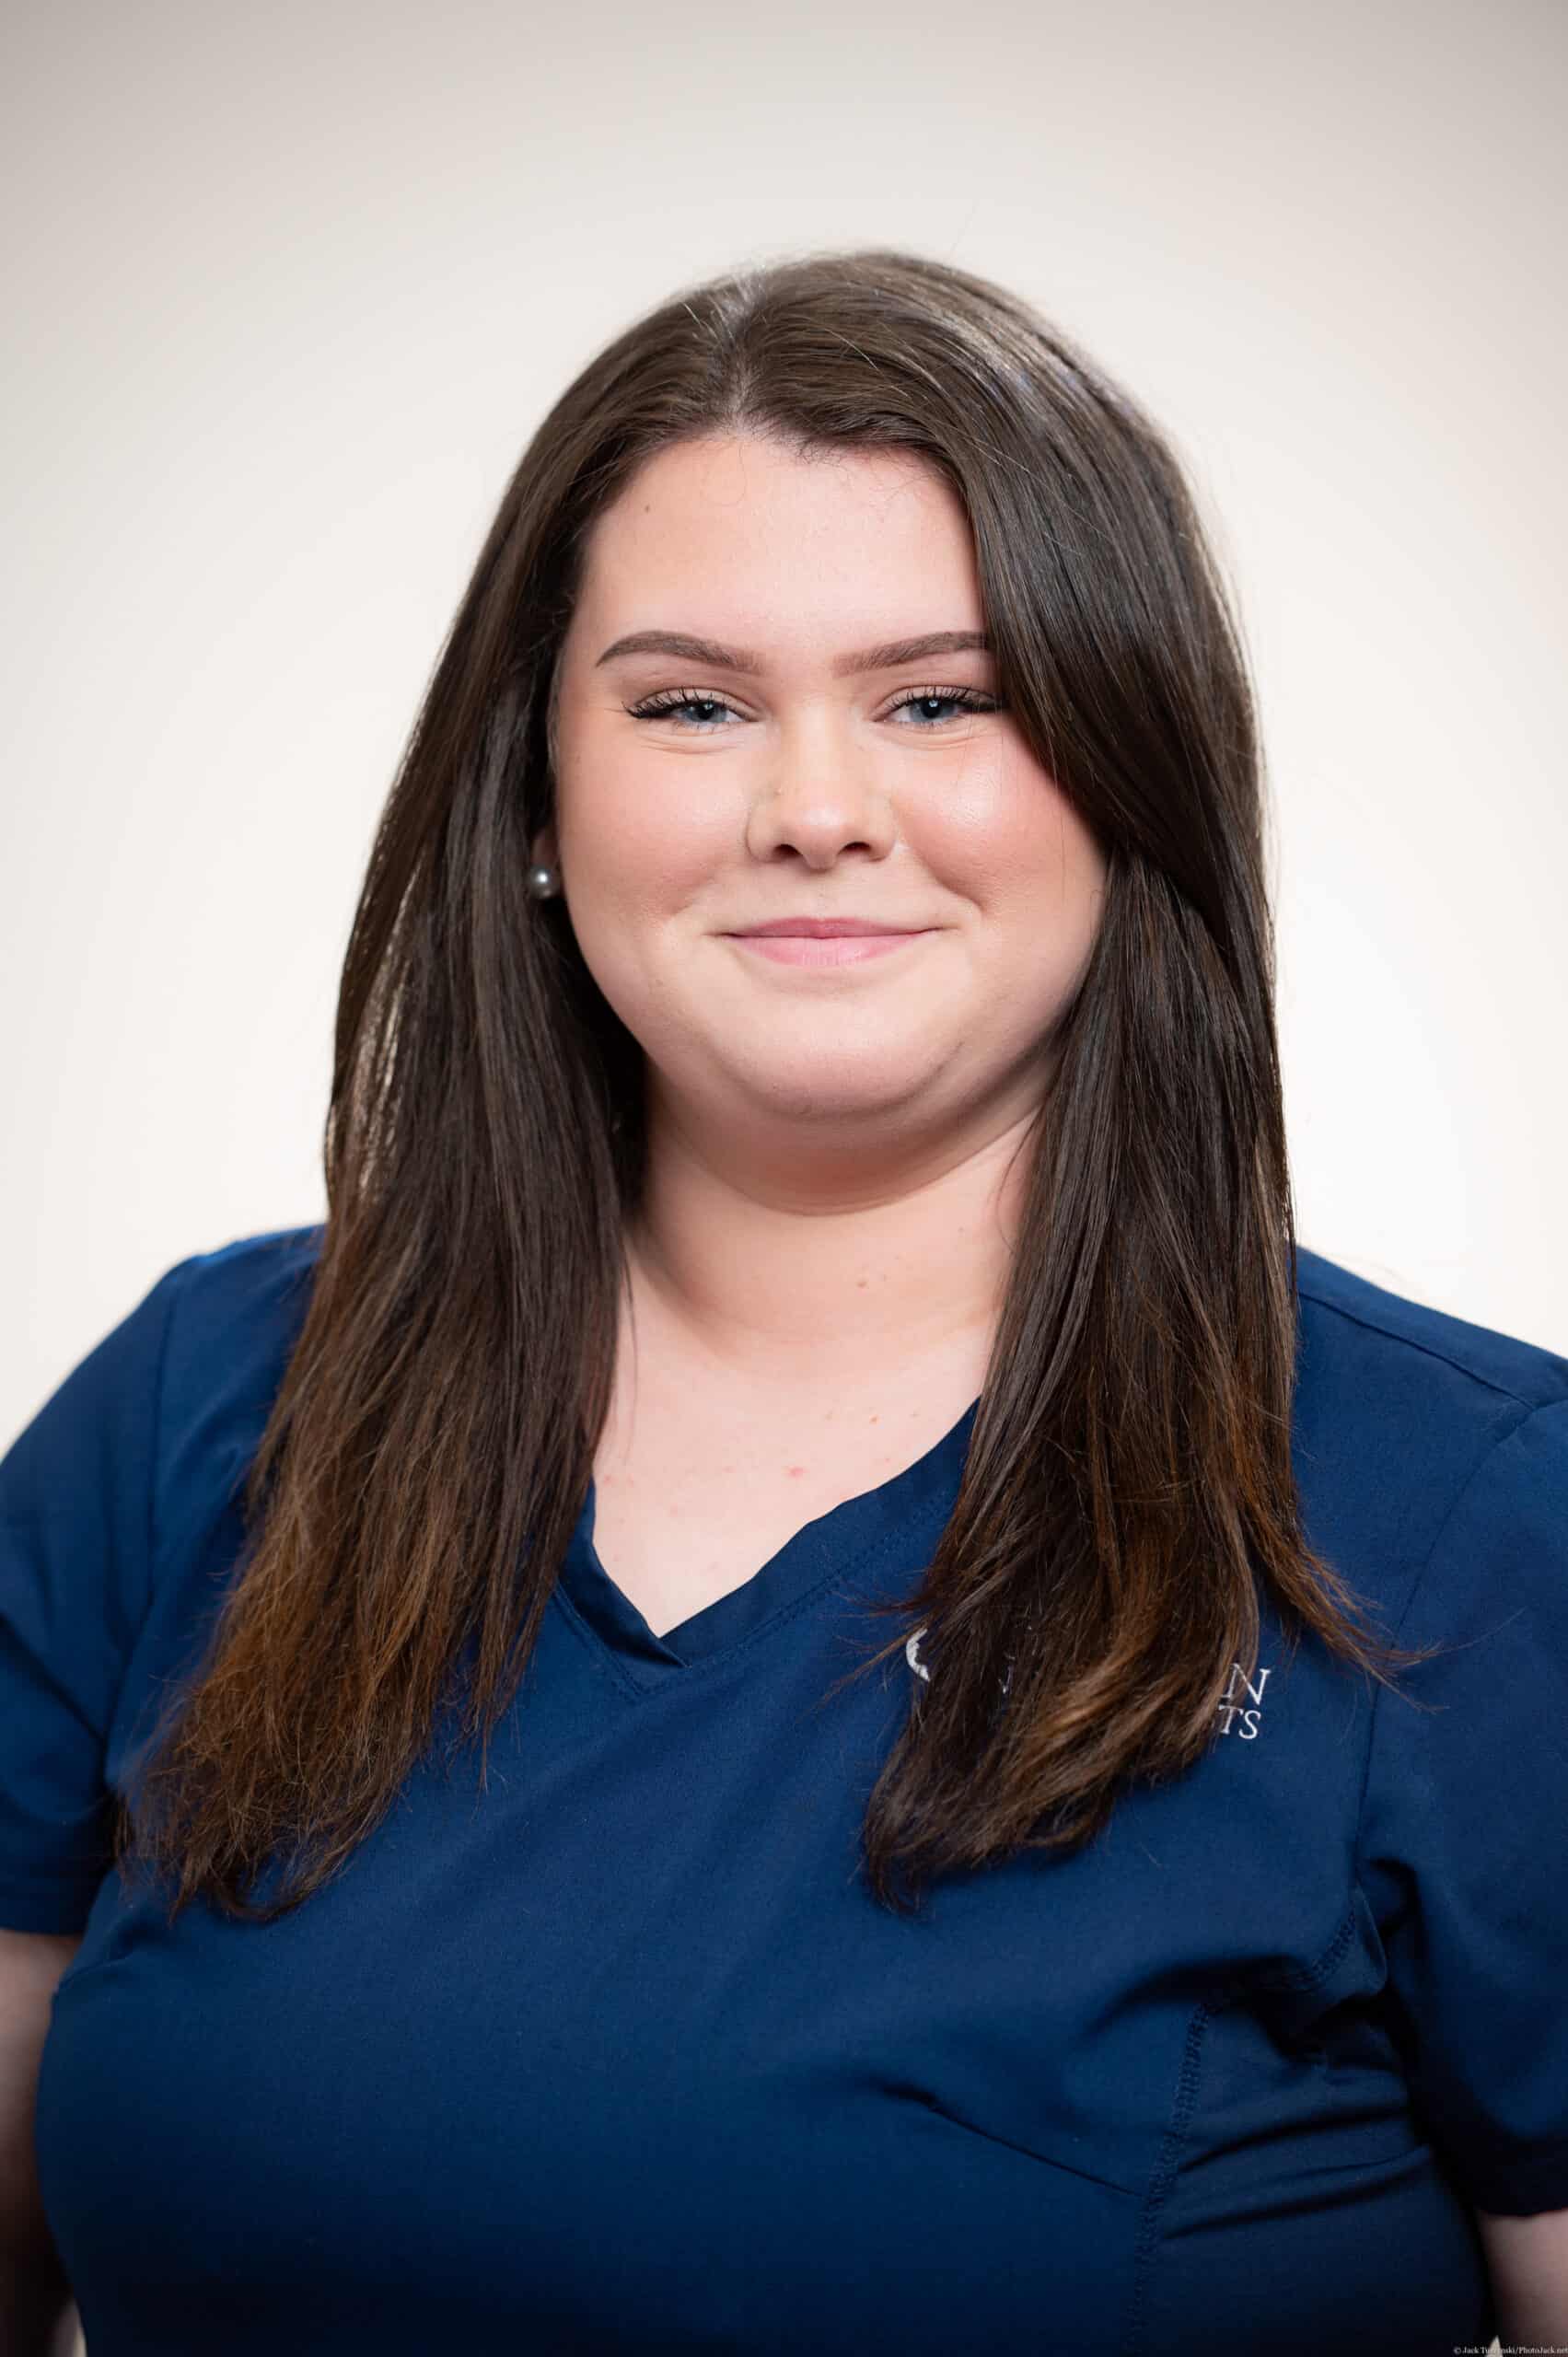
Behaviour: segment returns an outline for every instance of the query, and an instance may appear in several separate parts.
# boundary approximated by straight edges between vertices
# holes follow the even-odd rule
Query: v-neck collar
[[[912,1465],[874,1488],[841,1503],[801,1527],[754,1575],[659,1636],[601,1565],[593,1540],[598,1492],[592,1480],[560,1573],[560,1587],[579,1616],[636,1684],[647,1687],[728,1650],[784,1616],[817,1585],[850,1572],[874,1551],[904,1538],[912,1570],[916,1567],[914,1551],[928,1555],[953,1508],[979,1399]]]

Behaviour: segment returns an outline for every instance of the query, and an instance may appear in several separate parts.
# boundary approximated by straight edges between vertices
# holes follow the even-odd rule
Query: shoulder
[[[68,1372],[0,1459],[0,1920],[17,1929],[60,1933],[80,1931],[108,1862],[101,1811],[128,1757],[136,1718],[186,1657],[239,1552],[239,1493],[303,1318],[322,1231],[296,1228],[239,1238],[174,1263]]]
[[[319,1224],[252,1234],[193,1254],[171,1268],[153,1292],[168,1295],[163,1379],[166,1395],[196,1379],[215,1382],[222,1392],[272,1384],[298,1333],[308,1301],[325,1229]]]
[[[259,1442],[307,1312],[324,1230],[318,1225],[251,1234],[191,1256],[175,1266],[154,1290],[168,1294],[157,1385],[155,1529],[192,1489],[219,1488],[250,1458]]]
[[[1359,1585],[1402,1610],[1423,1569],[1446,1594],[1456,1579],[1502,1576],[1568,1591],[1568,1356],[1509,1333],[1446,1313],[1374,1283],[1314,1251],[1297,1248],[1298,1357],[1293,1447],[1309,1538]]]
[[[191,1255],[168,1268],[67,1372],[5,1454],[0,1469],[0,1513],[61,1515],[66,1496],[94,1487],[130,1504],[135,1491],[159,1479],[170,1432],[193,1415],[228,1417],[274,1391],[301,1319],[322,1230],[318,1226],[267,1232]]]
[[[1494,1328],[1471,1322],[1384,1287],[1315,1252],[1302,1248],[1297,1253],[1298,1347],[1296,1413],[1304,1446],[1353,1451],[1388,1463],[1396,1450],[1412,1468],[1451,1471],[1467,1448],[1479,1454],[1527,1416],[1568,1406],[1568,1356]]]
[[[1499,1329],[1469,1321],[1385,1287],[1303,1246],[1297,1252],[1297,1290],[1305,1370],[1318,1374],[1319,1362],[1337,1383],[1380,1394],[1392,1376],[1414,1394],[1436,1402],[1448,1400],[1481,1418],[1568,1400],[1568,1356]]]

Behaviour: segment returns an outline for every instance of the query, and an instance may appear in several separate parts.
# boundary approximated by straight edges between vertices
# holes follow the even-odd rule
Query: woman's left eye
[[[921,729],[935,726],[961,712],[969,714],[1000,711],[1001,699],[968,687],[952,690],[928,690],[914,691],[897,700],[889,711],[918,710]],[[627,709],[631,717],[642,720],[661,718],[668,714],[692,713],[703,715],[687,733],[709,733],[712,714],[734,710],[723,699],[691,691],[666,691]],[[949,713],[932,712],[932,706],[957,708]]]
[[[1001,708],[1001,700],[974,689],[920,691],[899,700],[891,710],[912,710],[937,705],[956,707],[957,712],[967,714],[994,712]],[[926,709],[921,709],[920,716],[923,724],[934,722],[940,716]]]

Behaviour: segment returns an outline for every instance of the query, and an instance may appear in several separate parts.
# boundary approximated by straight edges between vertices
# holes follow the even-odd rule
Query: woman
[[[343,978],[322,1226],[249,1237],[180,1263],[71,1376],[4,1461],[6,1798],[0,1922],[75,1947],[41,2049],[35,2141],[41,2208],[98,2357],[288,2350],[796,2351],[1438,2351],[1493,2332],[1511,2252],[1543,2270],[1568,2193],[1567,1881],[1554,1834],[1568,1815],[1568,1360],[1387,1294],[1295,1243],[1283,1129],[1253,714],[1233,625],[1176,460],[1138,407],[1005,291],[914,255],[813,256],[684,292],[613,342],[546,417],[507,490],[436,673],[377,840]]]

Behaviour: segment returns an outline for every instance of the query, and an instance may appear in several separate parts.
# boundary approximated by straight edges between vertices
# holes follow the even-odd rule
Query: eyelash
[[[695,705],[709,705],[723,710],[734,710],[724,698],[690,690],[664,691],[625,709],[631,717],[650,721]],[[928,689],[912,691],[896,701],[890,711],[930,701],[958,703],[965,713],[993,713],[1002,710],[1002,699],[973,689],[962,688],[954,690]],[[714,723],[705,723],[684,730],[690,734],[714,733]],[[916,733],[935,733],[943,723],[925,723]]]

